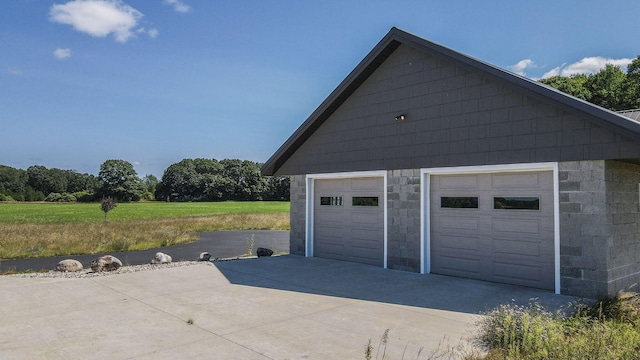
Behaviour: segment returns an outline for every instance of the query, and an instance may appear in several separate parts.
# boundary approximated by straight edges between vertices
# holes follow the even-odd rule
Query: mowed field
[[[82,254],[89,254],[146,249],[196,241],[198,232],[220,230],[285,230],[289,229],[289,202],[237,202],[191,203],[140,202],[138,203],[122,203],[108,213],[106,223],[99,204],[70,203],[66,204],[48,203],[0,203],[0,259],[10,259]]]

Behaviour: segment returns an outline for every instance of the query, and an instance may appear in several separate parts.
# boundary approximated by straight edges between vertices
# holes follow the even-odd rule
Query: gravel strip
[[[1,275],[8,277],[31,278],[86,278],[131,273],[177,267],[201,265],[212,265],[212,263],[208,261],[184,261],[180,262],[174,262],[166,264],[149,264],[139,265],[123,266],[117,270],[105,272],[94,272],[90,269],[86,269],[76,272],[63,272],[52,270],[47,272],[31,273],[25,273],[6,275]]]

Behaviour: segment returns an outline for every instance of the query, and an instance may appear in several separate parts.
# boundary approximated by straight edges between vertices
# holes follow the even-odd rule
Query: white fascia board
[[[306,176],[308,180],[310,178],[315,179],[330,179],[347,178],[370,177],[379,177],[384,176],[386,179],[387,171],[385,170],[380,170],[378,171],[371,171],[349,172],[330,173],[308,174]]]
[[[557,170],[557,162],[546,162],[542,163],[528,163],[514,164],[492,165],[469,166],[453,167],[447,167],[429,168],[421,169],[421,174],[444,174],[467,173],[489,173],[515,171],[529,171],[552,170]]]

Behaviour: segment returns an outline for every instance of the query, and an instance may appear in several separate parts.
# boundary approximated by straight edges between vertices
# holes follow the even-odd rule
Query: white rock
[[[66,259],[59,262],[56,267],[56,271],[67,272],[75,272],[83,270],[83,266],[79,261],[72,259]]]
[[[161,252],[157,252],[155,255],[154,259],[151,260],[151,263],[154,264],[163,264],[170,263],[173,261],[172,260],[171,256]]]
[[[199,254],[198,261],[210,261],[211,257],[211,255],[207,252],[203,252]]]
[[[107,255],[94,259],[91,263],[91,269],[95,272],[111,271],[119,269],[122,265],[121,261],[115,257],[111,255]]]

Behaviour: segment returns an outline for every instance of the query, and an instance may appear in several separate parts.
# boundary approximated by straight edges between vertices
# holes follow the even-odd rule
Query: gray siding
[[[585,114],[556,103],[460,63],[456,63],[441,56],[401,45],[279,169],[277,174],[299,174],[350,171],[404,169],[433,167],[599,159],[640,158],[640,144],[625,138],[602,126],[602,122]],[[395,121],[394,116],[405,113],[407,118],[403,123]]]

